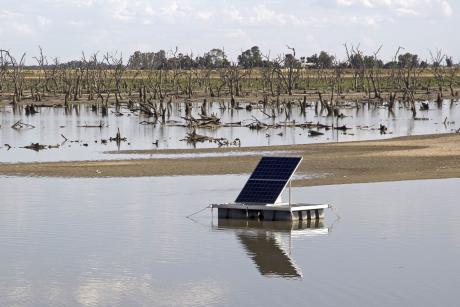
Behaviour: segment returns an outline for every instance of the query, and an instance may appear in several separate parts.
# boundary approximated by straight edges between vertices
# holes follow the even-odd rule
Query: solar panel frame
[[[281,194],[294,173],[302,161],[302,157],[262,157],[257,166],[236,199],[235,203],[258,204],[274,204]]]

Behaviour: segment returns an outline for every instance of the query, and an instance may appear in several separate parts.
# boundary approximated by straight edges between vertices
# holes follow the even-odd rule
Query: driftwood
[[[219,147],[224,146],[241,146],[241,140],[238,138],[231,142],[228,139],[224,138],[216,138],[208,136],[197,134],[195,129],[193,129],[193,130],[187,133],[185,138],[180,141],[185,141],[188,143],[195,144],[197,143],[210,142],[218,144]]]
[[[45,150],[43,149],[59,148],[59,145],[45,145],[37,143],[30,143],[32,144],[22,147],[23,148],[28,149],[36,151]]]
[[[17,121],[13,126],[10,127],[17,130],[22,129],[27,129],[25,128],[32,129],[36,127],[30,124],[23,123],[22,120]]]
[[[76,127],[83,128],[102,128],[106,126],[104,126],[102,121],[99,121],[101,122],[97,125],[89,125],[85,123],[85,125],[80,125]]]
[[[182,117],[186,122],[186,126],[192,128],[215,128],[221,126],[220,120],[217,116],[213,114],[210,116],[206,116],[202,114],[201,116],[200,114],[200,118],[195,118],[192,116]]]
[[[317,131],[313,130],[309,130],[308,133],[308,135],[312,137],[315,136],[319,136],[324,135],[324,133]]]
[[[422,111],[426,111],[429,110],[429,104],[424,102],[422,102],[420,106],[420,110]]]
[[[125,137],[121,137],[121,134],[119,128],[118,129],[116,136],[114,138],[110,137],[109,139],[111,142],[114,141],[118,143],[121,143],[123,141],[127,141],[127,138]]]
[[[343,125],[343,126],[334,127],[335,130],[345,131],[350,129],[352,129],[345,126],[347,125]]]
[[[221,126],[225,127],[240,127],[242,126],[242,122],[240,121],[238,122],[234,122],[226,123]]]
[[[250,130],[257,130],[273,128],[278,128],[281,126],[278,124],[267,124],[262,122],[255,117],[253,116],[251,117],[255,120],[254,121],[246,125]]]
[[[156,122],[142,121],[138,123],[141,125],[156,125],[157,122],[155,121]]]
[[[36,106],[33,104],[29,105],[26,105],[25,108],[25,114],[28,115],[33,115],[39,112],[36,110]]]

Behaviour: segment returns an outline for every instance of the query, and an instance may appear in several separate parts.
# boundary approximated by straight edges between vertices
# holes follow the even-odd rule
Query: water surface
[[[284,305],[361,306],[454,306],[458,304],[458,286],[460,282],[460,208],[458,204],[459,179],[416,181],[299,188],[293,189],[293,200],[332,203],[340,217],[329,211],[323,223],[302,224],[236,223],[213,219],[208,209],[189,220],[184,217],[211,203],[233,201],[245,180],[247,175],[182,177],[94,179],[32,178],[0,177],[0,306],[276,306]]]
[[[147,118],[123,108],[119,114],[113,108],[109,109],[108,116],[103,116],[97,112],[93,112],[89,105],[77,105],[70,109],[60,108],[40,108],[38,114],[26,115],[24,110],[18,110],[7,107],[0,108],[0,162],[60,161],[134,158],[149,158],[149,155],[118,155],[104,154],[105,151],[132,149],[166,149],[215,148],[218,144],[209,142],[193,144],[182,141],[189,130],[183,126],[183,108],[178,103],[173,109],[166,124],[144,125],[143,122],[152,122],[153,118]],[[386,107],[367,104],[359,104],[351,103],[341,108],[339,112],[345,116],[334,123],[338,126],[346,126],[351,129],[346,131],[328,130],[321,129],[322,136],[308,137],[308,129],[287,127],[286,122],[304,123],[308,122],[332,125],[332,118],[316,113],[314,106],[307,108],[305,114],[301,114],[299,107],[293,107],[289,119],[283,110],[276,119],[270,119],[260,110],[221,110],[216,102],[209,107],[208,114],[214,114],[221,119],[222,124],[240,122],[245,126],[257,119],[268,124],[278,124],[277,128],[254,130],[244,127],[222,127],[214,129],[198,129],[196,133],[218,138],[225,138],[232,141],[239,137],[242,146],[257,146],[302,144],[380,139],[401,136],[452,132],[460,127],[460,110],[458,102],[447,100],[441,105],[430,101],[428,111],[417,111],[417,120],[413,119],[412,112],[400,104],[396,105],[393,114]],[[36,152],[22,147],[36,143],[61,147]],[[122,137],[127,137],[127,142],[100,142],[115,136],[119,128]],[[16,130],[9,128],[19,120],[36,128]],[[199,119],[200,104],[196,104],[191,115]],[[386,134],[381,134],[378,128],[381,124],[389,128]],[[62,135],[69,140],[65,143]],[[10,150],[5,144],[12,146]],[[421,108],[418,102],[416,108]]]

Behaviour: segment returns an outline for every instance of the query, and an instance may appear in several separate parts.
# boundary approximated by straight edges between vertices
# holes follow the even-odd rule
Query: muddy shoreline
[[[298,170],[301,178],[294,181],[293,186],[307,186],[406,180],[448,178],[460,178],[460,134],[444,134],[440,135],[410,136],[384,140],[341,143],[278,146],[217,149],[150,151],[146,150],[123,152],[133,154],[152,154],[151,159],[139,159],[108,161],[90,161],[35,163],[16,163],[12,164],[0,163],[0,175],[27,176],[74,177],[88,178],[103,177],[127,177],[160,176],[240,174],[251,172],[260,157],[253,152],[275,151],[277,155],[282,155],[284,150],[289,155],[303,156],[304,160]],[[201,157],[191,158],[155,158],[155,154],[225,153],[230,151],[237,152],[251,152],[251,155]],[[314,178],[307,178],[310,174]]]
[[[390,92],[383,92],[380,99],[370,97],[368,93],[356,91],[348,91],[335,98],[338,104],[349,102],[363,103],[370,102],[387,102],[390,98]],[[32,97],[24,97],[21,101],[16,103],[17,106],[23,106],[33,104],[40,107],[65,107],[64,99],[63,95],[46,95],[38,102],[33,100]],[[279,99],[286,100],[301,100],[305,97],[309,103],[318,102],[318,90],[295,91],[293,95],[281,94]],[[437,97],[437,92],[418,89],[414,91],[414,99],[417,101],[436,101]],[[204,99],[210,99],[219,102],[226,102],[230,101],[230,97],[224,95],[220,97],[211,97],[203,94],[187,99],[193,103],[202,103]],[[263,96],[257,93],[251,93],[236,98],[239,103],[249,103],[258,102]],[[77,101],[71,101],[70,106],[98,104],[92,100],[88,100],[85,96]],[[12,105],[11,98],[4,94],[0,96],[0,107]],[[458,95],[452,96],[447,90],[442,99],[451,99],[455,100],[460,99]],[[174,103],[181,103],[187,97],[178,97]],[[115,106],[115,101],[113,97],[109,101],[111,106]],[[460,93],[460,87],[455,87],[453,92]],[[329,95],[326,88],[323,94],[327,96]],[[127,103],[127,102],[127,101],[121,103]]]

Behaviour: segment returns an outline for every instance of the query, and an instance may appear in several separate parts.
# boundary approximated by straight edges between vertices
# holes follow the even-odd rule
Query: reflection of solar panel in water
[[[276,202],[276,201],[299,164],[302,158],[290,157],[263,157],[252,174],[236,200],[237,203],[261,203],[272,204]]]

